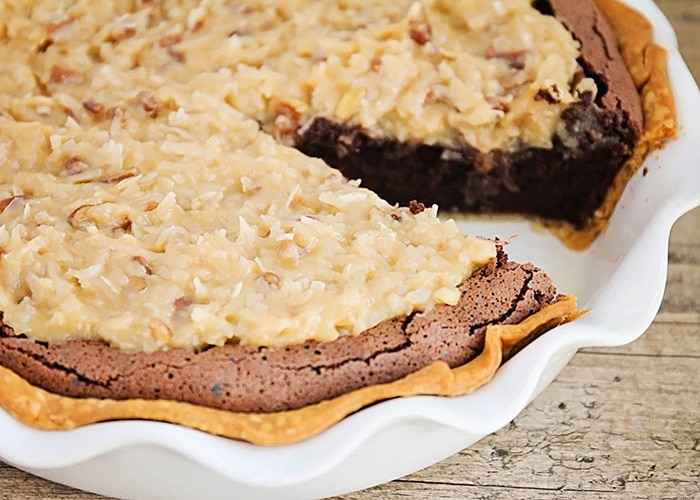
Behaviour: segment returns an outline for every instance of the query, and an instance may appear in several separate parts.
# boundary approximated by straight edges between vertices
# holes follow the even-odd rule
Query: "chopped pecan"
[[[496,100],[488,100],[489,104],[490,104],[492,109],[506,113],[508,113],[511,109],[509,104],[508,103]]]
[[[122,216],[117,222],[116,226],[112,229],[119,229],[123,231],[124,233],[128,233],[132,231],[131,230],[133,222],[130,218],[126,216]]]
[[[104,183],[117,183],[123,180],[137,176],[140,172],[135,168],[131,168],[129,169],[111,174],[107,174],[102,176],[97,180]]]
[[[167,48],[172,46],[180,42],[182,38],[180,34],[170,34],[158,39],[159,46],[163,48]]]
[[[109,165],[103,165],[101,169],[103,173],[99,176],[81,176],[73,182],[76,184],[85,184],[93,182],[108,183],[117,183],[123,180],[137,176],[139,172],[136,168],[132,168],[121,171],[116,171]],[[82,172],[76,169],[75,167],[75,174]],[[72,173],[64,170],[68,174]]]
[[[545,101],[550,104],[556,104],[560,102],[559,96],[560,92],[556,85],[553,85],[547,88],[540,88],[537,92],[534,97],[535,101]]]
[[[118,119],[121,123],[125,123],[128,119],[128,115],[127,110],[119,106],[113,106],[106,109],[106,117],[110,120]]]
[[[54,42],[54,40],[50,38],[47,38],[39,44],[37,46],[36,52],[39,53],[45,53],[48,49],[48,48],[52,46]]]
[[[421,202],[419,202],[415,200],[411,200],[409,203],[409,210],[411,214],[415,215],[419,214],[425,210],[425,205]]]
[[[18,196],[14,196],[0,200],[0,213],[4,212],[11,204],[17,200],[25,200],[29,198],[29,196],[23,195],[16,195]]]
[[[82,102],[83,108],[90,112],[94,114],[98,114],[102,112],[104,108],[103,104],[93,100],[88,99]]]
[[[424,6],[420,2],[415,2],[408,11],[408,28],[410,38],[419,45],[424,45],[431,41],[432,37],[432,29]]]
[[[166,49],[169,55],[179,62],[184,62],[185,58],[184,53],[178,51],[173,47],[177,44],[180,43],[182,38],[180,34],[170,34],[161,38],[158,42],[159,46]]]
[[[424,45],[432,40],[432,30],[431,26],[427,20],[419,19],[411,19],[409,22],[409,34],[410,38],[420,45]]]
[[[92,226],[102,229],[110,229],[113,231],[118,231],[129,232],[131,229],[132,221],[128,214],[122,213],[110,213],[110,210],[104,206],[104,202],[97,204],[85,204],[78,207],[71,212],[67,219],[68,224],[75,229],[82,230]]]
[[[277,139],[283,141],[294,136],[299,128],[299,121],[300,113],[293,107],[285,103],[280,103],[277,108],[277,116],[274,122],[274,134]]]
[[[494,162],[492,156],[487,153],[480,152],[475,155],[473,164],[476,171],[480,173],[486,173],[492,170],[494,166]]]
[[[509,66],[513,69],[517,70],[521,70],[525,68],[525,62],[527,54],[527,50],[509,51],[498,51],[492,47],[490,47],[486,50],[485,57],[488,59],[502,59],[508,62]]]
[[[195,302],[193,297],[185,295],[186,296],[181,296],[175,299],[173,303],[173,306],[175,314],[180,315],[184,314],[193,303]]]
[[[176,50],[172,48],[168,48],[167,51],[170,56],[178,62],[183,64],[186,60],[184,53]]]
[[[150,117],[154,118],[158,115],[159,109],[159,103],[151,93],[147,91],[139,91],[135,98],[134,102],[142,108]]]
[[[53,21],[46,26],[46,32],[50,35],[54,34],[55,32],[68,25],[74,22],[75,18],[68,16],[58,20]]]
[[[95,206],[90,204],[86,204],[78,207],[72,211],[69,215],[67,219],[68,224],[75,229],[84,229],[90,225],[94,225],[94,221],[90,218],[88,212],[91,206]]]
[[[282,115],[294,120],[298,120],[300,116],[300,112],[290,104],[281,101],[277,107],[277,114]]]
[[[53,83],[58,83],[77,84],[82,83],[83,77],[76,70],[57,65],[52,65],[50,69],[50,81]]]
[[[135,256],[131,259],[143,267],[147,275],[151,275],[155,274],[153,269],[144,257],[140,256]]]
[[[282,115],[278,115],[275,119],[274,124],[274,137],[279,141],[283,142],[287,139],[293,138],[299,127],[298,122],[286,116]]]
[[[109,35],[109,41],[114,42],[120,42],[127,39],[131,38],[137,33],[136,25],[128,21],[126,21],[121,23],[112,30]]]
[[[89,165],[82,157],[78,156],[73,156],[68,158],[63,169],[63,173],[67,175],[73,175],[81,173],[88,169]]]

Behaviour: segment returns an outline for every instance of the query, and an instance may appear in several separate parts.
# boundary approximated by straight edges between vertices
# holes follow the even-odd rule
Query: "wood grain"
[[[491,500],[510,499],[683,499],[700,498],[700,288],[700,208],[684,216],[674,227],[670,242],[668,283],[662,307],[654,323],[639,340],[623,348],[587,349],[578,353],[555,381],[508,426],[467,449],[433,466],[402,479],[361,492],[343,496],[342,500],[431,498],[454,499],[474,498]],[[42,480],[0,463],[0,500],[64,499],[69,500],[87,500],[101,497]],[[670,19],[678,35],[681,51],[696,80],[700,81],[700,0],[657,0],[658,5]]]

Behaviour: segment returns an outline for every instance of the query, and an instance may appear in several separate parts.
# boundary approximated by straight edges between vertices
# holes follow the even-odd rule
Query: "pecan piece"
[[[96,114],[101,113],[104,109],[103,104],[90,99],[89,99],[82,102],[82,107],[91,113]]]
[[[159,110],[159,106],[158,102],[155,98],[150,92],[146,91],[141,91],[135,96],[134,102],[142,108],[150,117],[155,118],[158,114]]]
[[[410,38],[420,45],[424,45],[431,41],[432,37],[432,31],[431,26],[426,20],[416,19],[411,19],[409,22],[409,34]]]
[[[29,196],[23,195],[16,195],[18,196],[14,196],[0,200],[0,213],[4,212],[11,204],[17,200],[26,200],[30,197]]]
[[[167,53],[177,61],[181,63],[185,61],[184,53],[176,50],[174,46],[181,41],[181,35],[177,34],[171,34],[165,36],[160,39],[158,43],[160,47],[166,49]]]
[[[474,156],[474,169],[478,172],[484,174],[490,172],[494,167],[494,161],[492,156],[487,153],[479,152]]]
[[[285,103],[280,103],[277,108],[277,116],[274,122],[274,137],[281,141],[292,138],[296,133],[299,128],[299,121],[300,113],[293,107]]]
[[[51,22],[46,26],[46,30],[47,34],[52,35],[59,30],[64,27],[74,22],[75,18],[68,16],[61,19]]]
[[[89,217],[89,208],[95,205],[86,204],[78,207],[72,211],[69,215],[67,219],[68,224],[75,229],[84,229],[90,225],[94,225],[94,221]]]
[[[109,229],[115,232],[120,230],[127,233],[131,230],[132,222],[131,217],[126,213],[117,209],[111,209],[114,205],[103,203],[97,204],[85,204],[78,207],[71,212],[67,219],[68,224],[75,229],[80,230],[86,229],[91,226],[101,229]]]
[[[53,83],[58,83],[77,84],[82,83],[83,77],[76,70],[69,68],[57,65],[52,65],[50,69],[50,81]]]
[[[173,305],[176,314],[181,314],[185,312],[194,302],[194,298],[187,296],[180,296],[174,300]]]
[[[128,115],[127,110],[119,106],[111,106],[106,111],[106,117],[110,120],[118,119],[121,123],[125,123],[128,119]]]
[[[506,52],[502,51],[498,51],[492,47],[490,47],[486,50],[485,57],[488,59],[501,59],[507,61],[509,66],[513,69],[517,70],[521,70],[525,68],[525,63],[527,54],[527,50],[510,51]]]
[[[135,256],[131,259],[143,267],[147,275],[151,275],[155,274],[153,269],[144,257],[140,256]]]
[[[411,214],[415,215],[419,214],[425,210],[425,205],[421,202],[419,202],[415,200],[411,200],[409,203],[409,210]]]
[[[559,88],[555,84],[547,88],[540,88],[537,92],[534,97],[535,101],[545,101],[550,104],[556,104],[560,102],[560,97],[559,99],[560,92]]]
[[[410,38],[419,45],[424,45],[432,40],[432,29],[426,12],[424,6],[420,3],[416,2],[411,7],[408,14],[408,28]]]
[[[133,37],[137,31],[136,26],[132,21],[124,20],[111,30],[108,40],[111,42],[117,43]]]
[[[105,183],[117,183],[128,178],[131,178],[139,175],[139,171],[135,168],[131,168],[126,170],[112,174],[108,174],[101,176],[97,181]]]
[[[80,156],[73,156],[68,158],[65,164],[63,171],[64,175],[75,175],[83,172],[89,168],[89,164]]]

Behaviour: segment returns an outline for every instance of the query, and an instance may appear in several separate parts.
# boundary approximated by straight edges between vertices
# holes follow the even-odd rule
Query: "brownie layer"
[[[396,380],[437,360],[443,360],[453,367],[466,363],[481,352],[487,325],[518,323],[554,300],[557,292],[544,272],[530,264],[516,264],[501,258],[498,263],[477,273],[463,283],[461,300],[455,307],[441,305],[424,314],[418,313],[384,322],[356,337],[343,337],[332,343],[313,342],[282,348],[254,348],[233,344],[196,351],[184,349],[146,353],[126,354],[103,343],[88,341],[74,341],[47,344],[16,335],[10,326],[2,325],[0,332],[0,364],[12,370],[31,383],[54,393],[67,396],[119,399],[137,398],[174,400],[234,411],[270,412],[298,408],[363,387]]]
[[[361,178],[364,185],[389,201],[404,205],[414,198],[429,204],[438,203],[442,208],[481,213],[520,213],[569,222],[579,229],[585,226],[601,203],[616,174],[628,159],[643,130],[643,122],[639,95],[617,47],[617,41],[607,22],[590,1],[540,0],[535,4],[542,13],[555,15],[582,44],[580,63],[587,76],[595,80],[599,90],[594,103],[588,98],[570,106],[561,116],[562,126],[554,138],[552,149],[536,148],[523,144],[512,151],[495,150],[485,154],[466,144],[454,149],[414,142],[404,142],[389,138],[376,138],[360,128],[318,117],[300,130],[294,142],[305,154],[322,158],[350,178]],[[556,98],[543,89],[539,98],[547,100]]]

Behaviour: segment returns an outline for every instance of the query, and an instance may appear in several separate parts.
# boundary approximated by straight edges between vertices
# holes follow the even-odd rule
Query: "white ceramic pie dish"
[[[0,410],[0,460],[59,483],[118,498],[212,498],[318,498],[355,491],[401,477],[446,458],[507,424],[552,381],[581,346],[618,346],[635,340],[646,330],[659,309],[666,280],[668,235],[675,220],[700,203],[700,128],[693,127],[693,117],[700,112],[700,91],[677,51],[675,36],[669,23],[651,0],[628,0],[655,24],[657,42],[670,50],[669,68],[673,88],[679,107],[680,138],[646,160],[646,176],[641,172],[630,182],[614,214],[609,230],[586,252],[569,251],[548,233],[536,230],[527,222],[470,220],[460,223],[465,231],[486,236],[519,236],[506,248],[514,260],[535,262],[547,270],[563,293],[578,295],[580,307],[591,310],[588,314],[541,337],[500,369],[493,381],[471,395],[456,398],[414,397],[387,401],[358,412],[318,436],[298,444],[275,447],[261,447],[216,437],[183,427],[156,422],[130,421],[101,423],[70,431],[51,432],[32,429]]]

